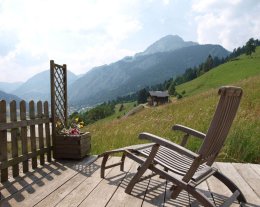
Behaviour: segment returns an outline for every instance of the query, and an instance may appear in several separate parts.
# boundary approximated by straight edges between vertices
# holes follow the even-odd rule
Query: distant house
[[[155,106],[167,103],[169,102],[169,95],[168,91],[149,91],[149,95],[148,100],[147,99],[149,105],[154,106]]]

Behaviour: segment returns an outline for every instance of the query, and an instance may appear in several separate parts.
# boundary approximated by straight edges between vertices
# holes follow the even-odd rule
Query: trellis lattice
[[[57,133],[59,128],[62,128],[67,126],[67,69],[66,64],[62,65],[55,64],[53,60],[50,61],[51,77],[51,108],[53,123],[53,134]]]

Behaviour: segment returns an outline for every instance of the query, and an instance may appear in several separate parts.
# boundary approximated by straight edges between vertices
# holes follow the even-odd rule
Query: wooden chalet
[[[149,91],[148,104],[151,106],[155,106],[164,104],[169,102],[169,95],[168,91]]]

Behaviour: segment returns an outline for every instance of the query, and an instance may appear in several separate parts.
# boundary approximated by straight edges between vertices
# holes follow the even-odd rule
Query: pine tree
[[[253,38],[250,38],[246,44],[245,48],[246,50],[246,55],[250,55],[250,57],[252,53],[255,52],[256,46],[255,42]]]
[[[169,94],[171,95],[175,95],[176,89],[175,88],[175,84],[176,83],[172,82],[168,89]]]

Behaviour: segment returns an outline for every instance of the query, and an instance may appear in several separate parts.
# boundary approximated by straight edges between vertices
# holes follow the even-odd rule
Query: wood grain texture
[[[125,168],[124,172],[120,172],[120,166],[116,166],[106,170],[105,179],[100,178],[100,172],[101,158],[92,163],[95,158],[90,157],[79,161],[64,161],[48,163],[34,170],[31,169],[28,173],[19,176],[0,186],[1,193],[3,198],[0,202],[0,207],[11,206],[34,206],[43,207],[56,206],[60,207],[77,206],[88,206],[103,207],[108,206],[119,207],[123,206],[128,207],[140,207],[163,206],[171,207],[196,206],[201,206],[192,196],[185,191],[181,192],[177,199],[171,199],[171,193],[170,188],[173,184],[156,176],[140,182],[135,185],[131,195],[124,193],[126,187],[138,168],[138,164],[128,159],[125,160]],[[249,202],[248,206],[259,207],[259,197],[255,191],[257,186],[253,184],[251,179],[259,179],[260,177],[257,172],[260,165],[252,164],[216,163],[215,167],[219,168],[222,172],[233,180],[242,190]],[[224,198],[231,194],[227,188],[219,182],[216,178],[212,177],[198,186],[201,191],[218,205],[222,203]],[[120,161],[120,157],[113,157],[108,160],[109,165]],[[230,206],[239,206],[236,202]],[[144,175],[150,174],[149,169]]]
[[[138,183],[133,187],[132,194],[130,195],[126,193],[125,192],[126,187],[136,172],[139,166],[140,165],[135,162],[134,162],[124,179],[120,184],[118,188],[110,200],[107,205],[109,207],[114,207],[126,206],[130,204],[131,202],[132,206],[140,206],[142,205],[145,194],[149,181],[150,180],[146,180]],[[130,159],[126,159],[125,162],[128,163]],[[144,175],[145,175],[149,174],[148,173],[147,171]]]
[[[260,177],[258,175],[250,165],[251,164],[244,164],[236,163],[232,163],[232,164],[243,178],[253,190],[257,195],[260,199]],[[260,200],[259,201],[260,203]]]
[[[252,203],[257,202],[258,204],[260,203],[260,199],[259,198],[254,191],[249,185],[243,177],[237,170],[232,163],[220,163],[222,164],[217,163],[218,168],[237,185],[244,195],[249,203]],[[244,165],[244,169],[246,172],[247,168],[247,165]]]
[[[120,172],[119,167],[113,167],[107,176],[105,180],[104,178],[99,184],[88,196],[79,206],[82,207],[88,206],[89,207],[94,206],[92,207],[101,206],[105,206],[108,202],[117,189],[120,184],[124,178],[125,178],[126,174],[125,172]],[[130,168],[133,162],[134,161],[130,161],[126,163],[125,164],[125,171],[129,171]],[[103,198],[101,199],[96,199],[101,196]]]

